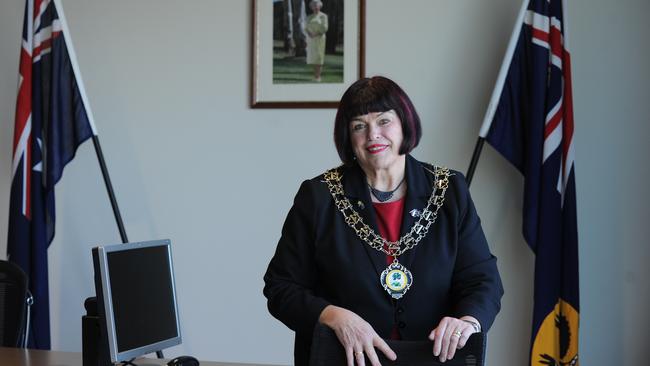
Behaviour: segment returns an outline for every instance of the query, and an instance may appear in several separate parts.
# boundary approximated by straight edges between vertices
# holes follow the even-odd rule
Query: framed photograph
[[[251,75],[251,108],[336,108],[343,93],[350,84],[365,76],[365,0],[252,0]]]

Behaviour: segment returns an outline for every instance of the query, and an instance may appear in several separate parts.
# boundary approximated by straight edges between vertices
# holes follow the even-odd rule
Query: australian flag
[[[29,277],[29,287],[34,299],[32,308],[28,344],[29,348],[50,349],[50,335],[47,249],[54,236],[55,220],[55,202],[54,187],[61,177],[65,165],[74,157],[77,147],[95,133],[83,104],[78,81],[75,77],[63,33],[63,22],[59,17],[56,2],[45,0],[27,0],[25,12],[19,70],[19,83],[15,122],[7,255],[9,260],[19,265]]]
[[[574,132],[570,59],[566,34],[566,20],[563,15],[563,3],[558,0],[531,0],[523,11],[523,21],[512,58],[508,61],[509,67],[493,120],[481,130],[483,137],[525,176],[523,219],[523,232],[525,239],[535,254],[535,275],[534,306],[530,365],[578,365],[579,292],[578,287],[578,252],[574,152],[573,136]]]

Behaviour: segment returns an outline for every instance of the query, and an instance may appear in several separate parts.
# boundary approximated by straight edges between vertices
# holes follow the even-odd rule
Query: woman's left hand
[[[429,339],[433,341],[433,356],[439,356],[440,363],[453,358],[456,350],[464,347],[470,335],[476,332],[472,324],[461,319],[450,317],[444,317],[435,329],[433,329],[429,335]],[[474,317],[466,317],[472,321],[478,323]]]

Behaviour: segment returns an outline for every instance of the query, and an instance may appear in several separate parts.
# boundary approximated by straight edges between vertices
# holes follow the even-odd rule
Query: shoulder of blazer
[[[309,180],[313,185],[318,186],[317,190],[323,189],[327,192],[330,192],[329,191],[325,177],[325,174],[330,171],[334,170],[338,170],[340,174],[344,175],[345,174],[346,166],[344,165],[340,165],[335,167],[327,169],[324,172],[317,176],[312,178]]]
[[[433,164],[428,162],[416,161],[420,163],[423,168],[428,174],[431,177],[435,177],[435,173],[436,169],[448,169],[450,173],[449,176],[453,176],[457,174],[459,174],[459,172],[455,170],[447,168],[446,166],[436,165]]]
[[[448,209],[462,205],[468,195],[468,191],[464,176],[461,172],[451,169],[449,169],[444,166],[433,164],[412,159],[410,164],[413,166],[420,166],[424,174],[419,175],[422,179],[426,179],[425,185],[429,187],[435,185],[436,175],[436,170],[440,169],[444,169],[448,171],[448,185],[445,194],[445,207]],[[420,183],[419,187],[424,188]]]
[[[306,199],[312,200],[317,210],[321,209],[330,202],[332,198],[330,193],[324,176],[326,172],[323,173],[310,179],[303,181],[298,195],[296,198],[301,200]],[[337,167],[326,170],[328,171],[334,169],[340,169],[345,167],[341,165]]]
[[[455,176],[460,174],[462,177],[462,174],[456,170],[450,169],[445,166],[432,164],[432,163],[420,161],[416,159],[412,159],[421,166],[425,173],[425,175],[430,184],[433,184],[436,178],[436,170],[440,169],[444,169],[449,171],[449,175],[450,181],[455,181],[451,177]]]

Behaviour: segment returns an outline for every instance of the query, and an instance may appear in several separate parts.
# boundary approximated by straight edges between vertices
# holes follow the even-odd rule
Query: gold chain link
[[[351,203],[344,194],[344,190],[341,183],[342,175],[338,168],[330,169],[324,173],[324,179],[339,211],[343,214],[346,224],[354,230],[358,237],[364,241],[374,249],[396,257],[416,246],[427,234],[430,227],[437,219],[438,212],[444,202],[445,192],[448,187],[450,172],[448,168],[435,166],[434,171],[424,168],[435,176],[432,193],[418,220],[405,235],[395,242],[387,241],[379,235],[363,221],[362,217],[355,211]],[[431,210],[432,206],[436,209]]]

